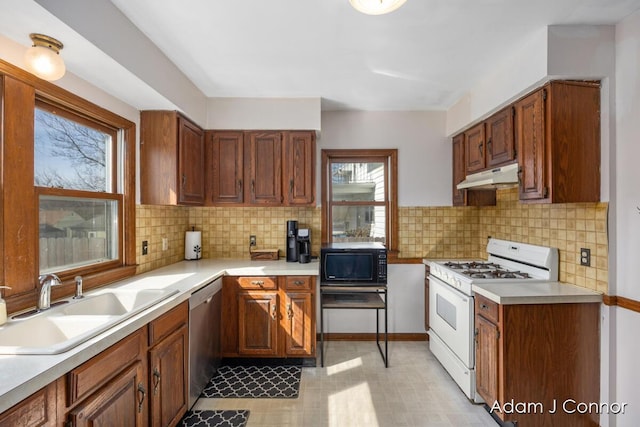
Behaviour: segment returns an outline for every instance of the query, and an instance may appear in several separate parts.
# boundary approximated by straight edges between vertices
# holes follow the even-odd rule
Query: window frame
[[[321,183],[322,210],[321,233],[321,244],[324,245],[332,242],[332,206],[349,205],[385,206],[385,234],[386,245],[391,257],[396,257],[398,253],[398,210],[397,149],[322,149],[321,154],[321,170],[322,174]],[[332,198],[330,165],[337,162],[361,163],[382,162],[385,166],[385,201],[381,202],[371,201],[334,202]]]
[[[95,104],[56,85],[38,78],[24,70],[0,59],[0,112],[0,127],[3,131],[0,140],[14,165],[25,165],[9,173],[4,169],[0,188],[6,201],[28,197],[28,201],[18,206],[24,213],[13,212],[8,216],[11,222],[0,231],[0,253],[4,262],[0,265],[0,272],[6,283],[19,284],[3,292],[9,313],[35,306],[37,298],[37,280],[39,269],[36,252],[39,238],[38,199],[33,173],[34,146],[21,151],[21,145],[33,144],[35,107],[36,99],[42,100],[119,130],[121,152],[117,162],[122,194],[121,261],[119,265],[102,271],[90,268],[83,277],[85,289],[94,288],[133,276],[136,272],[136,204],[136,126],[134,122]],[[64,278],[62,286],[52,288],[52,298],[60,298],[73,295],[75,288],[73,276]],[[29,239],[21,241],[7,240],[18,233]],[[0,220],[7,221],[6,211],[0,210]],[[24,192],[25,185],[33,186]]]
[[[39,207],[39,196],[43,195],[116,200],[118,204],[118,255],[117,259],[75,268],[61,270],[56,273],[63,282],[71,282],[77,274],[85,277],[85,285],[87,289],[95,287],[134,275],[136,262],[135,247],[135,125],[103,109],[78,98],[73,102],[50,93],[36,90],[35,107],[76,122],[110,133],[112,138],[111,192],[105,192],[39,187],[34,184],[36,196],[35,204]],[[38,240],[36,254],[39,254],[39,238]],[[77,97],[69,94],[72,99]],[[40,227],[38,221],[35,227]]]

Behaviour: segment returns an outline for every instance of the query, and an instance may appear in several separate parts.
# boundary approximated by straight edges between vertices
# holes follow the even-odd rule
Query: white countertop
[[[509,305],[518,304],[547,304],[570,303],[602,303],[602,294],[592,291],[588,289],[570,284],[559,282],[548,282],[526,283],[522,282],[512,283],[496,282],[498,283],[476,284],[472,284],[472,290],[476,293],[482,295],[499,304]]]
[[[196,261],[185,261],[174,264],[120,281],[100,289],[116,288],[139,289],[178,289],[177,294],[138,314],[66,352],[54,355],[0,355],[0,414],[14,405],[109,347],[146,324],[188,299],[192,293],[219,277],[226,275],[236,276],[241,275],[255,276],[260,275],[300,275],[313,276],[319,274],[319,262],[315,261],[306,264],[288,263],[284,260],[276,261],[261,261],[222,259],[205,259]],[[85,295],[90,295],[92,291],[87,291]]]

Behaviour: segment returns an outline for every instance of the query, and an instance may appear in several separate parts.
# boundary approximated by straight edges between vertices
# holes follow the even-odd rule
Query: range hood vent
[[[518,184],[518,163],[514,163],[497,168],[480,172],[466,176],[466,179],[457,185],[457,189],[492,189],[500,187],[509,187]]]

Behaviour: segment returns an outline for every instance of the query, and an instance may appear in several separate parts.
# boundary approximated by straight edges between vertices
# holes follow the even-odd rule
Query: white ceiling
[[[516,48],[535,32],[551,24],[612,24],[640,7],[640,0],[410,0],[398,11],[382,16],[367,16],[352,9],[347,0],[196,0],[174,1],[142,0],[110,0],[150,39],[209,97],[322,97],[324,109],[395,110],[448,109],[505,54]]]

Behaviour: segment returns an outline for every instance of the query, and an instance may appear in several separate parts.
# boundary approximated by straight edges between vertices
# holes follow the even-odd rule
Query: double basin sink
[[[58,354],[69,350],[171,296],[177,293],[177,290],[158,289],[138,290],[125,288],[97,291],[78,300],[70,299],[68,304],[58,305],[28,318],[10,321],[0,328],[0,354],[10,355],[33,354],[45,355]]]

